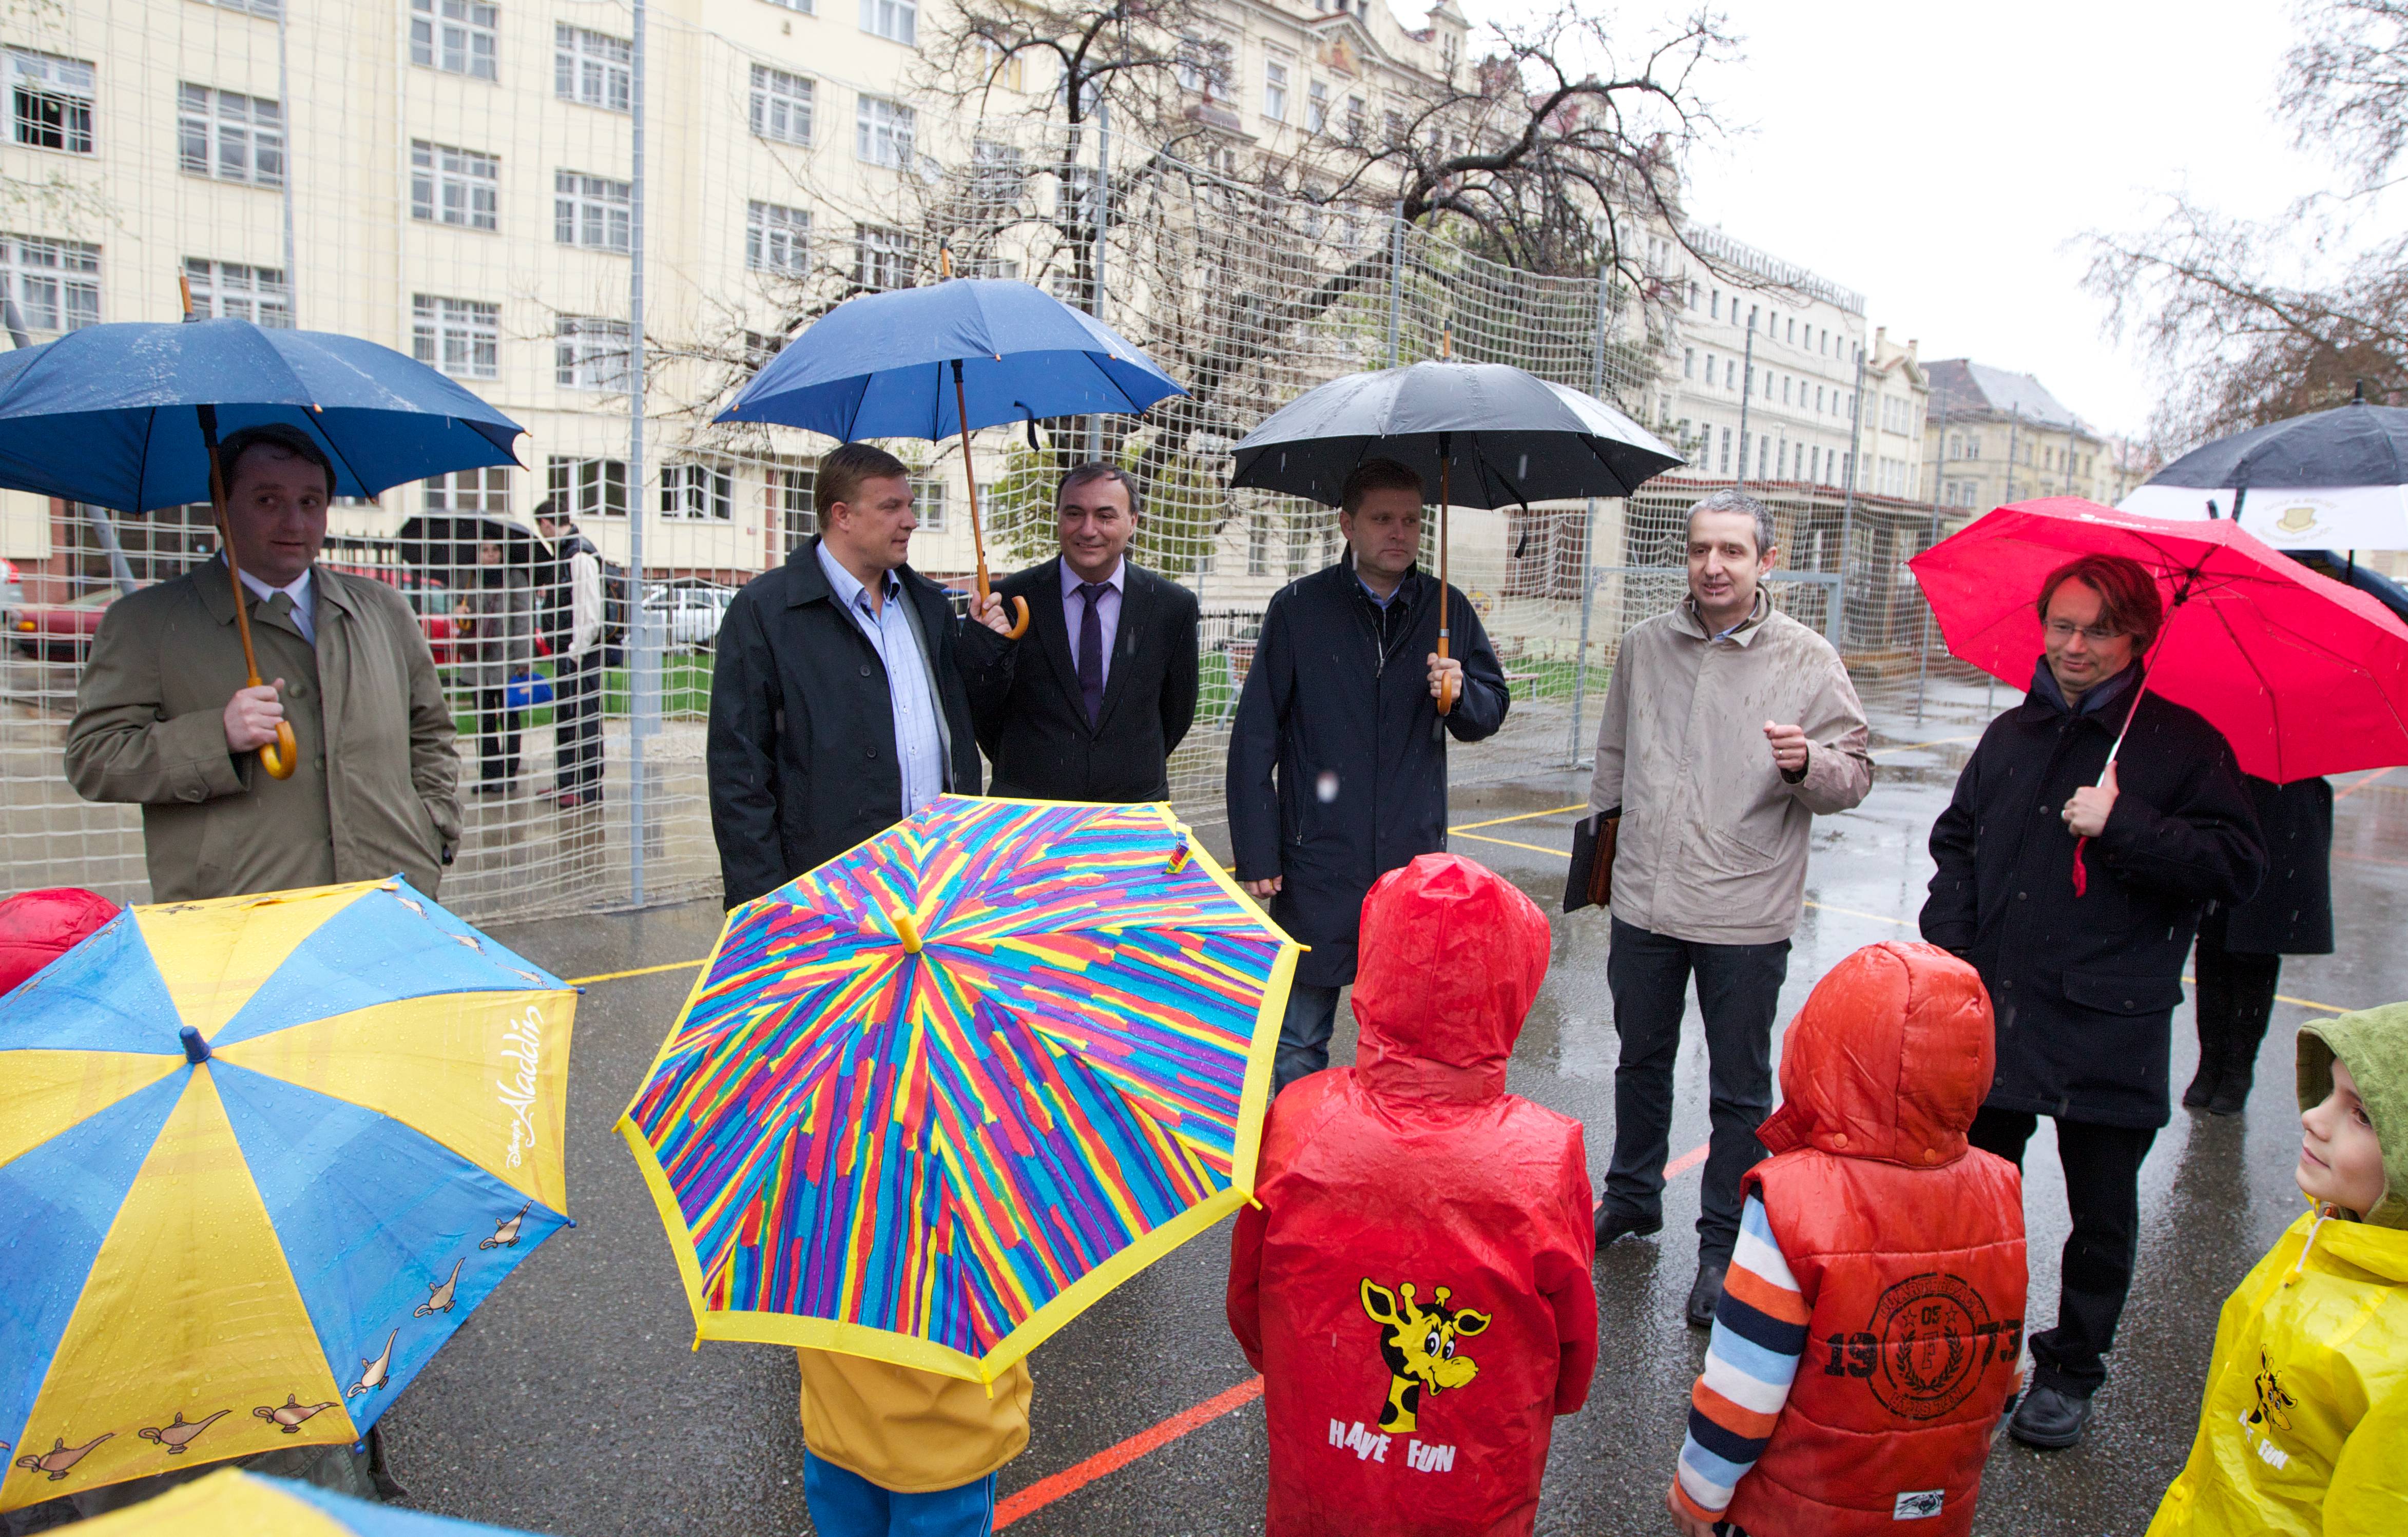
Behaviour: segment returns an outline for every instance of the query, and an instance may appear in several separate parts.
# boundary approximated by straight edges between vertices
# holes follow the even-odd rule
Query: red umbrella
[[[2156,575],[2166,607],[2166,621],[2146,662],[2145,688],[2198,712],[2223,732],[2246,773],[2276,782],[2408,762],[2408,627],[2370,595],[2310,571],[2229,521],[2172,520],[2132,515],[2078,498],[2048,498],[2001,506],[1910,561],[1952,653],[2016,688],[2027,687],[2044,648],[2035,600],[2047,575],[2078,556],[2100,553],[2129,557]]]

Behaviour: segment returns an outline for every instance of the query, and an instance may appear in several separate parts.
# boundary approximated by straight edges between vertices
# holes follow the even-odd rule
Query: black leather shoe
[[[2203,1108],[2209,1104],[2215,1092],[2219,1075],[2217,1063],[2204,1054],[2195,1076],[2182,1095],[2181,1103],[2186,1108]]]
[[[2249,1065],[2229,1069],[2219,1079],[2206,1105],[2209,1114],[2221,1117],[2241,1115],[2245,1110],[2253,1084],[2254,1074]]]
[[[1595,1228],[1597,1247],[1601,1250],[1623,1236],[1641,1236],[1653,1234],[1662,1231],[1661,1214],[1652,1217],[1634,1217],[1621,1214],[1609,1207],[1601,1207],[1598,1212]]]
[[[2091,1401],[2049,1387],[2034,1386],[2026,1393],[2009,1423],[2009,1433],[2020,1443],[2041,1449],[2064,1449],[2079,1443],[2092,1407]]]
[[[1711,1329],[1723,1290],[1727,1265],[1701,1262],[1684,1308],[1686,1321],[1691,1328]]]

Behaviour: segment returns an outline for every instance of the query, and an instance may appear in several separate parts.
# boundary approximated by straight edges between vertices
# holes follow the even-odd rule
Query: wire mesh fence
[[[1,277],[38,341],[78,322],[172,319],[180,275],[201,312],[368,335],[457,377],[529,427],[527,467],[455,473],[335,508],[325,563],[394,586],[420,616],[454,710],[466,835],[440,895],[471,918],[524,918],[716,893],[703,751],[714,633],[729,592],[811,535],[813,464],[826,439],[710,420],[785,341],[845,294],[968,275],[1023,278],[1102,316],[1188,388],[1142,417],[1027,421],[958,444],[889,444],[919,471],[915,566],[958,589],[968,586],[972,493],[999,571],[1051,555],[1053,484],[1072,463],[1101,456],[1135,471],[1147,498],[1135,559],[1197,591],[1205,613],[1198,719],[1172,761],[1173,801],[1197,825],[1219,821],[1227,731],[1268,598],[1340,553],[1333,510],[1227,485],[1228,448],[1277,406],[1343,373],[1441,356],[1512,363],[1641,411],[1674,334],[1615,279],[1527,273],[1490,260],[1450,231],[1403,225],[1375,195],[1260,179],[1026,121],[950,121],[862,88],[840,118],[837,86],[784,68],[767,17],[716,30],[681,16],[652,19],[645,170],[634,160],[640,35],[621,0],[565,0],[553,21],[521,7],[415,4],[386,36],[349,10],[95,0],[16,22],[49,56],[98,60],[103,83],[190,106],[183,139],[145,138],[97,117],[89,181],[16,196]],[[147,898],[138,807],[81,802],[64,781],[61,747],[93,632],[115,596],[208,562],[215,545],[207,506],[115,511],[0,496],[0,550],[17,569],[0,682],[0,846],[12,887],[80,884],[124,901]],[[1458,783],[1555,768],[1584,757],[1621,633],[1679,599],[1682,514],[1714,483],[1670,476],[1628,500],[1452,513],[1448,566],[1496,641],[1514,693],[1506,730],[1452,759]],[[1901,562],[1942,531],[1928,506],[1786,484],[1755,489],[1776,508],[1786,566],[1775,601],[1840,644],[1869,704],[1891,715],[1972,710]],[[547,499],[616,563],[641,548],[620,645],[564,667],[562,565],[544,548],[406,539],[414,519],[522,529]],[[599,786],[579,770],[598,719]],[[629,290],[644,275],[640,367]]]

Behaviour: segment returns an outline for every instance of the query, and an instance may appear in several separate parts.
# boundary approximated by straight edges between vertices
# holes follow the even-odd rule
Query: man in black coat
[[[2171,1014],[2181,999],[2182,963],[2205,904],[2247,897],[2265,866],[2254,816],[2228,742],[2198,714],[2144,691],[2139,661],[2164,620],[2156,583],[2136,562],[2089,555],[2052,573],[2039,597],[2046,648],[2025,703],[1992,720],[1929,837],[1936,870],[1920,923],[1925,938],[1968,958],[1983,975],[1996,1014],[1997,1064],[1992,1089],[1971,1131],[1972,1144],[2017,1162],[2040,1116],[2054,1117],[2072,1228],[2062,1253],[2058,1325],[2029,1337],[2037,1371],[2009,1430],[2028,1445],[2063,1448],[2079,1441],[2131,1279],[2137,1241],[2137,1174],[2158,1129],[2168,1121]],[[2112,771],[2108,755],[2128,717]]]
[[[1007,606],[1015,596],[1029,605],[1031,631],[1016,643],[978,628],[965,631],[965,670],[978,741],[995,766],[991,794],[1011,798],[1125,803],[1168,798],[1168,760],[1191,725],[1197,696],[1199,603],[1192,592],[1125,560],[1125,549],[1142,519],[1135,478],[1112,464],[1093,461],[1070,470],[1056,491],[1061,555],[1005,579],[995,589]]]
[[[1240,698],[1227,756],[1226,798],[1237,877],[1291,935],[1311,947],[1298,961],[1278,1051],[1276,1087],[1325,1067],[1340,989],[1354,978],[1362,901],[1378,876],[1446,846],[1446,733],[1466,743],[1485,739],[1501,728],[1511,702],[1500,665],[1478,616],[1459,590],[1446,590],[1452,658],[1437,657],[1440,585],[1416,569],[1424,491],[1418,474],[1391,461],[1367,461],[1347,480],[1339,520],[1348,549],[1338,564],[1293,582],[1272,598]],[[1436,703],[1442,686],[1455,690],[1453,707],[1441,723]]]
[[[982,771],[955,649],[959,626],[942,589],[906,564],[913,519],[909,466],[875,447],[847,443],[822,459],[814,486],[820,534],[779,567],[753,579],[732,600],[718,635],[706,757],[713,825],[728,907],[768,892],[931,803],[939,793],[978,794]],[[1002,629],[1001,605],[991,599],[980,619],[990,629]]]
[[[2229,1116],[2244,1110],[2254,1081],[2256,1060],[2270,1022],[2284,955],[2330,954],[2334,947],[2329,864],[2335,795],[2329,780],[2314,777],[2283,784],[2244,776],[2267,855],[2266,877],[2255,894],[2240,904],[2211,904],[2198,928],[2194,1011],[2200,1045],[2199,1069],[2182,1099],[2185,1106]]]

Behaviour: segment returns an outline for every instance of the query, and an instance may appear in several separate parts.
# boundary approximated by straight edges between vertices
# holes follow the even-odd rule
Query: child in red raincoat
[[[71,888],[27,890],[0,901],[0,994],[5,994],[108,922],[120,910],[115,904],[88,890]]]
[[[2007,1160],[1970,1146],[1966,1133],[1992,1081],[1995,1039],[1990,1001],[1975,969],[1932,945],[1890,942],[1854,951],[1818,983],[1783,1038],[1782,1106],[1757,1132],[1771,1156],[1744,1175],[1742,1230],[1716,1316],[1668,1505],[1684,1537],[1725,1531],[1766,1537],[1961,1537],[1970,1530],[1994,1428],[2017,1388],[2027,1278],[2020,1174]]]
[[[1575,1412],[1585,1400],[1598,1348],[1591,1217],[1581,1125],[1503,1090],[1507,1060],[1546,970],[1550,939],[1544,916],[1512,885],[1468,859],[1433,853],[1383,877],[1365,899],[1353,1006],[1361,1029],[1355,1066],[1304,1076],[1278,1097],[1265,1124],[1256,1190],[1259,1204],[1239,1214],[1227,1294],[1228,1322],[1250,1360],[1264,1373],[1270,1450],[1268,1534],[1529,1534],[1555,1416]]]

